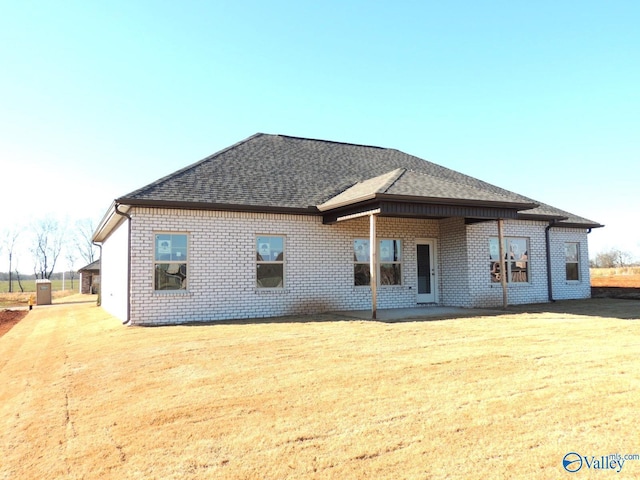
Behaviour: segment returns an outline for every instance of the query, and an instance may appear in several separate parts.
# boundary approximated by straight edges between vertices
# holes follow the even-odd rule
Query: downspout
[[[551,220],[545,230],[546,253],[547,273],[548,298],[550,302],[555,302],[553,297],[552,276],[551,264],[552,265],[551,259],[550,236],[550,229],[555,226],[556,220]]]
[[[121,204],[116,203],[114,209],[115,213],[124,217],[128,218],[128,246],[127,269],[127,309],[126,320],[122,322],[124,326],[125,325],[130,322],[131,308],[131,247],[132,227],[131,225],[132,221],[131,216],[124,212],[121,212],[118,208]]]

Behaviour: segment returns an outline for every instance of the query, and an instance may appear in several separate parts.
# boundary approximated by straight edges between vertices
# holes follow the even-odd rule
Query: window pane
[[[500,268],[500,263],[498,259],[495,260],[497,261],[492,261],[490,265],[491,282],[494,283],[500,283],[501,281]]]
[[[257,237],[257,241],[256,245],[257,251],[257,261],[284,261],[284,237],[278,237],[264,236],[262,237]]]
[[[354,286],[361,286],[370,285],[370,269],[369,264],[354,264]]]
[[[183,234],[156,234],[155,255],[155,261],[174,261],[183,262],[187,260],[187,235]]]
[[[401,240],[380,240],[380,262],[397,262],[401,261]]]
[[[527,247],[527,240],[523,238],[510,238],[506,240],[508,245],[508,250],[507,254],[509,259],[522,260],[526,261],[528,256]]]
[[[566,262],[578,262],[578,244],[576,243],[565,243],[565,254]]]
[[[515,283],[524,283],[528,282],[528,270],[525,262],[524,264],[519,262],[515,262],[511,268],[511,281]],[[518,264],[525,265],[521,267],[514,266]]]
[[[362,239],[354,240],[354,261],[361,262],[369,262],[370,258],[369,245],[369,240]]]
[[[380,264],[380,285],[401,285],[401,264]]]
[[[170,260],[171,256],[171,240],[170,235],[156,235],[156,243],[155,247],[156,249],[156,253],[155,260]]]
[[[257,264],[257,288],[282,288],[284,285],[284,264]]]
[[[173,263],[168,264],[166,263],[156,264],[155,273],[155,290],[177,290],[186,289],[187,268],[187,264]]]
[[[499,243],[498,238],[490,238],[489,241],[490,259],[496,261],[498,261],[500,256],[499,251]]]
[[[578,281],[579,279],[579,272],[578,263],[567,263],[566,266],[566,280],[569,281]]]

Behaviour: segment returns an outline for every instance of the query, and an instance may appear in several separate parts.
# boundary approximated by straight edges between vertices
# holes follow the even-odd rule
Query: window
[[[579,243],[567,242],[565,245],[566,281],[579,281]]]
[[[379,240],[379,267],[378,276],[380,285],[402,285],[402,267],[401,263],[402,259],[402,255],[401,240],[387,239]],[[370,244],[368,239],[356,239],[353,244],[354,252],[354,286],[363,286],[370,285]]]
[[[507,271],[506,282],[515,283],[529,283],[529,261],[528,257],[529,247],[529,238],[505,237],[505,244],[504,248]],[[494,237],[489,239],[490,261],[490,274],[491,282],[496,283],[501,282],[499,242],[498,238]]]
[[[258,236],[256,239],[256,284],[257,288],[284,288],[284,256],[285,240],[283,236]]]
[[[185,234],[155,234],[154,277],[154,290],[186,290],[187,284],[188,236]]]

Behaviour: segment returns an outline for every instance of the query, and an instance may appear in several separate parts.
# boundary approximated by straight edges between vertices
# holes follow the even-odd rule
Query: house
[[[410,307],[422,304],[467,307],[487,307],[589,297],[588,232],[602,225],[394,149],[259,133],[115,200],[97,228],[93,240],[102,245],[102,307],[130,324],[148,325],[263,317],[342,310],[376,309]]]
[[[97,294],[100,283],[100,260],[96,260],[78,270],[80,277],[80,294]]]

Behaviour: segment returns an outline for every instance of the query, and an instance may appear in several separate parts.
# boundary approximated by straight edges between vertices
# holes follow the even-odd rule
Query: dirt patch
[[[640,300],[640,288],[616,287],[591,287],[592,298],[606,298],[627,299]]]
[[[4,310],[0,310],[0,338],[6,333],[16,324],[23,318],[27,315],[28,311],[22,310],[10,310],[6,309]]]
[[[640,288],[640,274],[622,274],[618,275],[607,275],[591,276],[591,287],[612,287],[635,288]]]

